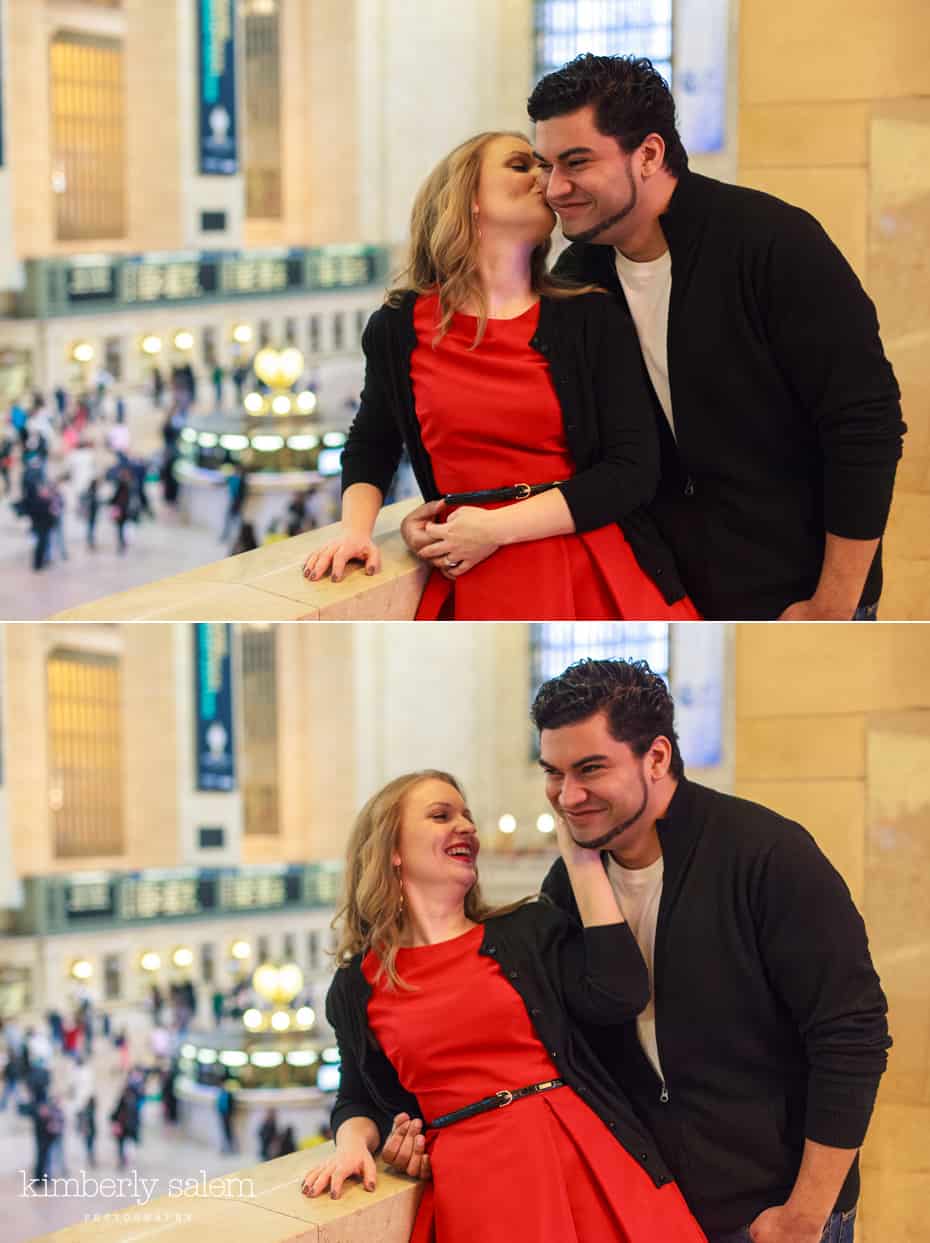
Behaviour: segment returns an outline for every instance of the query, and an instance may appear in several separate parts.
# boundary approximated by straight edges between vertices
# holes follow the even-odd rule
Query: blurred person
[[[260,1160],[264,1162],[272,1158],[274,1147],[278,1137],[277,1118],[277,1111],[273,1108],[269,1108],[258,1131],[259,1149]]]
[[[121,467],[118,473],[114,491],[108,502],[110,508],[111,516],[117,535],[117,547],[120,554],[125,553],[127,546],[125,531],[126,524],[132,519],[132,506],[134,487],[134,479],[131,471],[126,467]]]
[[[138,1143],[139,1112],[138,1097],[132,1087],[127,1084],[124,1088],[110,1117],[111,1131],[116,1142],[119,1168],[126,1168],[126,1144],[130,1142],[134,1144]]]
[[[160,409],[162,405],[165,386],[164,379],[160,369],[157,365],[153,366],[151,375],[152,381],[152,389],[153,403],[155,407]]]
[[[176,1079],[179,1072],[177,1060],[173,1059],[170,1065],[161,1072],[161,1091],[163,1115],[166,1122],[172,1125],[178,1123],[178,1099],[176,1091]]]
[[[233,556],[256,549],[258,545],[257,535],[253,524],[248,521],[241,521],[238,535],[229,555]]]
[[[50,1140],[46,1156],[46,1163],[50,1175],[67,1176],[67,1166],[64,1143],[65,1137],[65,1116],[59,1096],[50,1095],[39,1109],[46,1112],[45,1127]]]
[[[0,1098],[0,1112],[5,1111],[11,1096],[15,1105],[19,1078],[19,1072],[18,1059],[7,1046],[2,1055],[4,1060],[2,1075],[3,1081],[3,1092]]]
[[[232,370],[232,377],[236,393],[237,403],[241,406],[243,399],[243,392],[245,383],[249,374],[250,368],[247,364],[240,363]]]
[[[96,550],[95,531],[100,505],[98,489],[99,485],[97,477],[92,477],[80,497],[80,509],[86,523],[86,543],[89,550]]]
[[[27,427],[28,417],[26,409],[22,402],[22,397],[12,403],[10,414],[10,420],[14,431],[18,436],[22,445],[25,446],[27,435]]]
[[[88,1164],[93,1168],[96,1164],[95,1148],[97,1132],[96,1110],[97,1104],[95,1095],[91,1094],[79,1110],[76,1119],[77,1129],[84,1141]]]
[[[223,394],[225,373],[223,368],[218,361],[212,369],[211,378],[214,389],[215,399],[215,408],[221,411],[223,403]]]
[[[274,1142],[272,1150],[272,1156],[276,1158],[288,1155],[298,1150],[298,1146],[293,1126],[287,1125],[279,1134]]]
[[[60,383],[54,390],[53,395],[59,420],[63,420],[67,412],[69,403],[69,399],[67,391]]]
[[[33,1177],[38,1183],[44,1183],[51,1175],[51,1159],[52,1149],[59,1135],[58,1124],[58,1116],[52,1104],[43,1097],[38,1100],[34,1100],[31,1111],[33,1119],[35,1148],[35,1163]]]
[[[65,532],[66,501],[61,481],[57,480],[50,485],[51,510],[55,520],[50,533],[49,544],[49,552],[52,556],[57,552],[58,557],[64,561],[68,560],[68,556]]]
[[[221,1084],[218,1090],[216,1100],[216,1109],[220,1120],[222,1132],[222,1145],[221,1152],[226,1153],[235,1153],[237,1149],[233,1125],[233,1115],[235,1108],[235,1101],[234,1094],[231,1089],[235,1084],[228,1080]]]
[[[3,481],[4,487],[4,493],[6,497],[10,496],[12,489],[10,477],[10,470],[14,462],[15,444],[15,438],[11,431],[4,429],[0,436],[0,477]]]
[[[212,995],[211,1003],[215,1026],[219,1027],[223,1021],[225,1006],[225,995],[221,989],[215,989]]]
[[[557,839],[582,917],[583,928],[549,903],[529,900],[496,913],[484,904],[477,884],[477,830],[458,782],[448,773],[429,771],[399,776],[371,798],[359,814],[349,843],[337,972],[327,995],[326,1014],[337,1035],[342,1074],[332,1118],[337,1153],[304,1176],[304,1194],[340,1196],[346,1178],[357,1177],[372,1191],[377,1178],[373,1155],[401,1110],[428,1118],[426,1152],[432,1176],[418,1207],[411,1243],[440,1238],[508,1243],[518,1236],[549,1243],[581,1238],[606,1243],[698,1243],[704,1239],[649,1135],[622,1094],[611,1086],[581,1033],[580,1021],[617,1025],[634,1018],[649,1002],[648,971],[598,856],[579,849],[561,824]]]
[[[146,487],[148,471],[148,462],[142,458],[131,460],[129,467],[133,475],[135,486],[135,506],[137,514],[137,522],[143,515],[154,520],[155,515],[148,498]]]
[[[633,326],[606,293],[592,284],[572,285],[552,277],[544,266],[556,218],[541,192],[535,158],[524,135],[483,133],[460,145],[438,165],[417,194],[411,221],[411,258],[405,277],[369,321],[362,340],[366,358],[365,388],[342,455],[343,512],[340,534],[306,558],[305,576],[341,579],[350,560],[363,561],[370,575],[382,564],[372,529],[406,447],[427,506],[421,555],[433,565],[415,616],[419,619],[695,619],[699,615],[680,588],[664,596],[654,572],[670,554],[661,535],[643,513],[658,484],[659,444],[654,412]]]
[[[43,482],[35,491],[29,512],[35,537],[33,560],[33,571],[38,572],[44,568],[49,559],[49,547],[52,533],[61,516],[61,509],[56,503],[51,486]]]
[[[244,506],[249,494],[249,482],[247,469],[243,462],[238,462],[233,471],[226,475],[227,507],[220,539],[225,544],[241,521]]]
[[[157,983],[152,983],[150,991],[150,1002],[153,1024],[160,1027],[162,1020],[162,1013],[164,1002],[162,991]]]

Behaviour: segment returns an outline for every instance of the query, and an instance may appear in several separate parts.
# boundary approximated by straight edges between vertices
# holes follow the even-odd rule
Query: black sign
[[[194,628],[195,696],[197,774],[197,789],[203,791],[231,791],[235,784],[234,736],[231,647],[232,627],[226,623],[199,623]]]
[[[94,264],[84,263],[71,265],[67,272],[67,297],[69,302],[78,304],[111,301],[117,296],[116,269],[113,263],[107,260]]]
[[[68,884],[65,889],[65,909],[67,922],[80,922],[84,920],[112,917],[115,913],[113,883],[105,879]]]
[[[197,0],[198,18],[199,148],[199,170],[204,175],[235,175],[238,171],[235,12],[235,0]]]

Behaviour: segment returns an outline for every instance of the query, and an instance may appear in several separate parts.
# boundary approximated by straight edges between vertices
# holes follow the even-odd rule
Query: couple
[[[412,213],[410,266],[364,333],[366,375],[361,404],[343,455],[343,533],[306,560],[306,577],[341,577],[352,559],[381,568],[372,526],[405,448],[426,502],[403,523],[406,543],[433,568],[416,616],[473,619],[842,619],[875,617],[881,586],[880,539],[886,522],[903,433],[897,384],[882,349],[874,308],[841,254],[811,216],[770,196],[693,174],[675,126],[675,102],[649,61],[586,55],[540,80],[529,101],[536,150],[518,134],[482,134],[455,149],[422,186]],[[544,268],[555,208],[570,245],[550,275]]]
[[[581,661],[541,687],[533,707],[548,798],[558,816],[560,856],[545,879],[542,898],[493,912],[482,902],[477,883],[477,835],[460,786],[448,773],[413,773],[392,782],[368,801],[349,845],[340,963],[326,1002],[342,1056],[342,1082],[333,1115],[336,1154],[304,1176],[304,1193],[339,1195],[348,1177],[375,1187],[374,1151],[398,1169],[429,1178],[412,1237],[415,1243],[531,1238],[537,1243],[697,1243],[852,1243],[859,1182],[857,1159],[889,1048],[885,1000],[869,956],[866,932],[844,883],[803,828],[759,806],[691,783],[684,775],[668,688],[643,662]]]

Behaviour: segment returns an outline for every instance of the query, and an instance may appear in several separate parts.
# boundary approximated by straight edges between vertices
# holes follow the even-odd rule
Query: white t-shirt
[[[636,940],[645,961],[649,973],[650,999],[648,1005],[637,1018],[637,1032],[641,1047],[659,1076],[664,1081],[658,1054],[654,998],[654,953],[657,917],[663,884],[664,860],[661,855],[654,863],[645,868],[633,870],[623,868],[610,856],[607,873],[621,910]]]
[[[672,274],[671,253],[667,251],[657,259],[646,262],[635,262],[615,249],[616,270],[632,315],[649,376],[673,434],[675,430],[671,400],[667,351],[668,321]]]

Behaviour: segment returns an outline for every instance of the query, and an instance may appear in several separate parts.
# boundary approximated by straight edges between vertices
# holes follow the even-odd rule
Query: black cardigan
[[[529,344],[546,358],[563,414],[566,439],[578,473],[560,485],[578,531],[586,531],[619,521],[641,567],[656,583],[668,604],[685,595],[672,553],[644,506],[654,495],[658,480],[659,444],[653,405],[632,321],[604,293],[590,293],[567,299],[541,298],[538,326]],[[417,342],[413,320],[416,295],[410,292],[398,307],[382,306],[371,317],[361,340],[366,359],[365,381],[359,409],[349,431],[342,459],[342,489],[359,482],[372,484],[386,495],[404,447],[425,500],[436,500],[440,496],[421,436],[410,376],[410,359]],[[480,481],[485,488],[539,480],[487,479]],[[531,435],[531,414],[528,410],[526,434]]]
[[[658,829],[665,862],[656,934],[653,983],[659,1055],[668,1096],[639,1045],[634,1024],[608,1032],[588,1028],[589,1039],[654,1135],[695,1216],[707,1232],[736,1231],[768,1207],[785,1201],[796,1179],[805,1137],[826,1145],[853,1149],[862,1145],[889,1046],[885,998],[870,958],[865,928],[844,882],[803,828],[758,805],[682,780]],[[561,908],[577,913],[564,865],[556,861],[542,888]],[[858,1197],[858,1167],[855,1162],[837,1200],[838,1210],[850,1210]]]
[[[493,957],[525,1005],[533,1025],[563,1079],[596,1112],[614,1136],[660,1187],[672,1178],[650,1135],[592,1053],[578,1025],[583,1020],[594,1030],[602,1024],[617,1024],[636,1015],[648,1001],[648,974],[635,941],[625,923],[582,930],[562,912],[543,900],[486,920],[480,954]],[[416,1099],[401,1086],[394,1068],[377,1045],[367,1022],[367,1004],[372,991],[362,972],[360,954],[335,975],[326,999],[326,1017],[336,1033],[342,1061],[341,1083],[332,1115],[333,1133],[349,1118],[360,1116],[374,1120],[383,1143],[390,1131],[393,1115],[399,1111],[423,1117]],[[523,1085],[489,1081],[486,1094]]]
[[[897,382],[882,349],[875,310],[848,264],[814,217],[767,194],[684,172],[661,221],[673,262],[668,329],[668,367],[677,446],[654,398],[662,444],[662,483],[648,511],[673,549],[688,594],[705,617],[717,619],[775,618],[789,603],[812,596],[822,564],[826,532],[864,541],[883,535],[904,431]],[[575,243],[560,256],[555,271],[564,277],[609,288],[626,315],[630,313],[616,272],[613,246]],[[861,598],[862,605],[877,602],[881,591],[881,559],[877,553]]]

